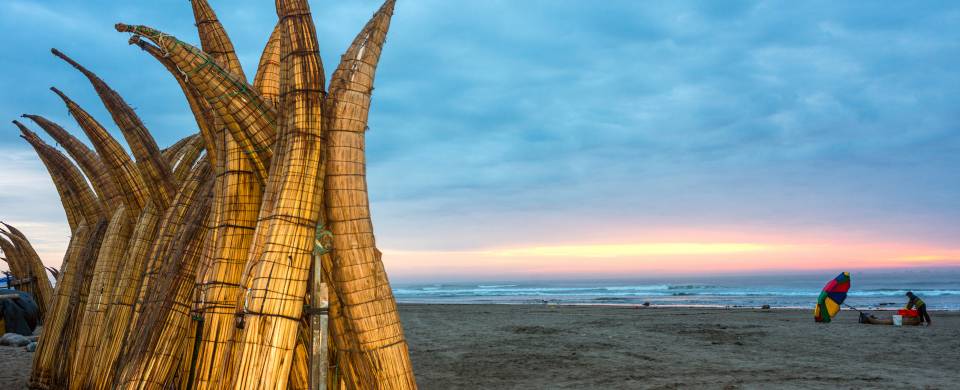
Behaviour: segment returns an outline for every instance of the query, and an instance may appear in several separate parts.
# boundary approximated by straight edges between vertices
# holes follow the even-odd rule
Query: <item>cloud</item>
[[[960,8],[950,2],[866,5],[854,3],[684,2],[652,3],[616,0],[599,4],[561,0],[460,2],[427,0],[399,3],[377,78],[368,136],[369,182],[379,242],[403,250],[473,250],[494,242],[506,246],[567,241],[570,237],[597,237],[683,228],[835,234],[880,242],[902,240],[946,244],[960,235],[960,139],[957,135],[960,50]],[[52,83],[62,87],[107,124],[108,117],[83,78],[45,52],[51,46],[60,47],[98,72],[134,105],[163,146],[196,130],[181,94],[163,68],[125,43],[125,36],[112,32],[113,22],[147,23],[195,43],[189,6],[182,4],[53,1],[35,9],[15,0],[2,6],[17,10],[20,19],[0,16],[0,32],[12,37],[11,48],[0,54],[0,68],[17,78],[0,78],[0,89],[23,92],[0,97],[0,113],[12,117],[26,111],[49,115],[69,127],[73,125],[55,98],[44,90]],[[277,18],[269,3],[211,1],[233,37],[248,76],[252,75],[263,45]],[[380,2],[312,2],[327,73],[332,73],[340,54]],[[11,132],[0,132],[0,147],[24,148]]]

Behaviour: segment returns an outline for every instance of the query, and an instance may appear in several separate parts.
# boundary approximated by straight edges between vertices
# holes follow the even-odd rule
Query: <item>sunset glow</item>
[[[663,243],[611,244],[589,245],[564,245],[506,249],[490,251],[490,255],[497,256],[520,257],[526,256],[541,257],[589,257],[594,258],[640,256],[705,255],[714,255],[755,252],[776,250],[775,246],[746,243],[699,243],[677,242],[667,242]]]
[[[902,243],[876,243],[838,240],[829,242],[794,235],[796,241],[763,237],[769,242],[725,242],[721,241],[683,242],[595,243],[546,245],[542,244],[480,250],[446,251],[385,250],[384,260],[392,275],[402,279],[424,276],[489,279],[519,279],[549,274],[564,277],[586,276],[629,277],[652,275],[715,273],[786,272],[804,271],[956,266],[960,264],[960,249]]]
[[[397,11],[377,85],[363,150],[374,234],[390,278],[443,281],[447,279],[658,275],[775,272],[846,269],[960,267],[960,162],[956,96],[960,82],[956,52],[957,28],[950,17],[958,13],[951,4],[865,8],[792,2],[774,7],[750,2],[459,2],[423,0]],[[25,113],[44,115],[86,142],[83,132],[48,86],[64,90],[123,143],[123,138],[86,79],[47,52],[52,47],[74,54],[130,103],[162,149],[197,131],[197,124],[179,86],[155,59],[127,46],[114,27],[116,16],[130,13],[125,2],[0,0],[0,25],[7,40],[5,68],[12,93],[0,95],[0,110],[9,121]],[[0,138],[0,220],[22,228],[47,266],[60,267],[72,233],[56,189],[37,153],[9,125]],[[277,23],[270,1],[229,1],[242,11],[221,14],[218,19],[244,36],[233,43],[248,77],[257,69],[264,42]],[[318,25],[318,34],[346,46],[350,39],[341,32],[366,24],[373,2],[318,2],[318,10],[337,22]],[[163,2],[140,2],[138,12],[159,26],[190,28],[191,7],[171,7]],[[319,50],[325,64],[339,64],[342,50],[332,43]],[[64,149],[41,131],[40,137],[58,149]],[[876,29],[873,20],[891,25]]]

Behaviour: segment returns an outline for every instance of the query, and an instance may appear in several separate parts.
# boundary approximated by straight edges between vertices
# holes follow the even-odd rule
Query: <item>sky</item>
[[[491,0],[399,0],[378,73],[367,137],[368,180],[377,241],[393,280],[515,279],[538,276],[588,277],[889,268],[960,267],[960,30],[960,4],[950,1],[856,2]],[[163,147],[197,129],[176,82],[162,67],[113,29],[114,23],[145,24],[197,44],[189,2],[181,0],[138,1],[6,0],[0,3],[0,116],[12,120],[24,113],[42,114],[75,131],[76,125],[48,86],[58,86],[106,124],[110,119],[84,77],[48,53],[55,46],[99,74],[134,107]],[[0,136],[0,219],[24,229],[49,265],[59,264],[70,233],[49,176],[11,124]],[[209,0],[232,37],[247,75],[252,75],[276,18],[272,1]],[[375,0],[338,1],[311,1],[325,67],[331,71],[353,37],[380,4]]]

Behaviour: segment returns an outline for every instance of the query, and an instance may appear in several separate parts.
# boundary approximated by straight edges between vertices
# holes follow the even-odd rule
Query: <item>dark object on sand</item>
[[[30,343],[29,339],[22,335],[14,333],[7,333],[0,337],[0,345],[7,346],[21,347],[26,346]]]
[[[643,305],[645,307],[649,307],[651,305],[650,302],[644,302]]]
[[[3,324],[3,328],[0,329],[4,333],[15,333],[26,336],[33,335],[33,329],[39,324],[39,309],[32,296],[28,293],[20,291],[8,289],[0,289],[0,320]]]
[[[771,308],[770,305],[766,304],[764,305],[762,305],[761,309],[765,310],[769,310]]]
[[[893,325],[893,318],[880,318],[868,313],[860,312],[859,322],[864,324],[881,325]],[[918,317],[902,317],[902,326],[913,326],[920,325],[920,321]]]

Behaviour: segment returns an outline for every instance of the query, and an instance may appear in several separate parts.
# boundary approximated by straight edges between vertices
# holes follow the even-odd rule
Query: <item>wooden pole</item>
[[[326,390],[327,386],[328,356],[328,321],[329,299],[327,286],[322,277],[321,255],[315,252],[313,265],[311,306],[308,310],[310,317],[311,338],[309,362],[310,390]]]

